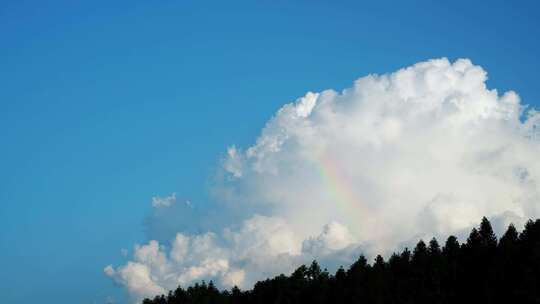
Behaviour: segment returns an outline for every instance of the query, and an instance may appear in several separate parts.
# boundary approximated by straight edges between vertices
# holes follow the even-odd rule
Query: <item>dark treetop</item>
[[[283,275],[257,282],[252,290],[243,291],[235,287],[230,290],[219,291],[212,282],[196,284],[185,289],[180,287],[166,295],[144,300],[143,304],[209,303],[358,303],[409,303],[413,304],[430,303],[540,303],[540,220],[529,220],[520,234],[512,224],[498,241],[488,220],[483,218],[478,229],[474,227],[465,244],[459,244],[456,237],[450,235],[442,248],[435,238],[431,240],[427,244],[421,239],[411,253],[406,247],[402,252],[394,253],[386,262],[380,255],[375,258],[373,264],[369,264],[363,255],[347,269],[340,268],[333,275],[321,269],[315,260],[310,266],[301,265],[289,276]]]

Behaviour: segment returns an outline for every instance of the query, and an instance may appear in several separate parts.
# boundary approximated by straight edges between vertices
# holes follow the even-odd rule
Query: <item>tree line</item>
[[[236,304],[259,303],[263,304],[308,303],[405,303],[416,304],[431,303],[540,303],[540,218],[535,221],[529,220],[520,234],[511,224],[498,241],[489,222],[484,216],[478,228],[473,228],[465,243],[460,244],[455,236],[450,236],[442,247],[435,238],[426,243],[420,239],[412,252],[406,248],[402,251],[393,254],[386,260],[379,254],[371,264],[362,255],[347,269],[340,267],[335,274],[331,274],[314,260],[309,266],[303,265],[299,267],[289,276],[282,274],[276,277],[257,282],[251,290],[244,290],[234,287],[230,290],[219,290],[212,281],[199,283],[186,288],[179,287],[167,294],[144,300],[142,304]]]

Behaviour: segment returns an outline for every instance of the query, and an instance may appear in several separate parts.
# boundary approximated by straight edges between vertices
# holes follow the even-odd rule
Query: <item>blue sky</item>
[[[447,57],[452,60],[465,56],[489,72],[488,85],[501,91],[515,90],[526,104],[540,106],[537,72],[540,68],[540,9],[534,1],[516,3],[455,1],[436,5],[429,1],[408,2],[314,1],[116,1],[7,1],[0,3],[0,126],[2,142],[0,153],[0,282],[2,303],[103,303],[109,295],[122,304],[126,299],[124,292],[103,274],[103,266],[123,261],[120,250],[148,240],[144,224],[151,210],[151,197],[176,192],[178,197],[204,206],[212,200],[208,193],[209,178],[229,145],[248,146],[279,107],[311,91],[346,88],[358,77],[371,73],[385,73],[430,58]]]

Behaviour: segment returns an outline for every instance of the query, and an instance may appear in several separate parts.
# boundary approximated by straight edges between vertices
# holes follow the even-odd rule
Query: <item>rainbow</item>
[[[316,159],[316,167],[323,184],[327,190],[331,199],[337,206],[340,212],[348,221],[347,225],[351,225],[354,234],[362,233],[359,222],[368,220],[368,215],[370,212],[366,205],[354,190],[354,185],[349,177],[346,176],[335,161],[324,153],[320,153]]]

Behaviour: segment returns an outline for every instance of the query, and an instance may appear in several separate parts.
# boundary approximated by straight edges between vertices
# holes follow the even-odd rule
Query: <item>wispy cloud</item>
[[[175,203],[176,201],[176,193],[172,193],[170,196],[162,197],[157,196],[152,198],[152,206],[156,208],[164,207],[168,207]]]

